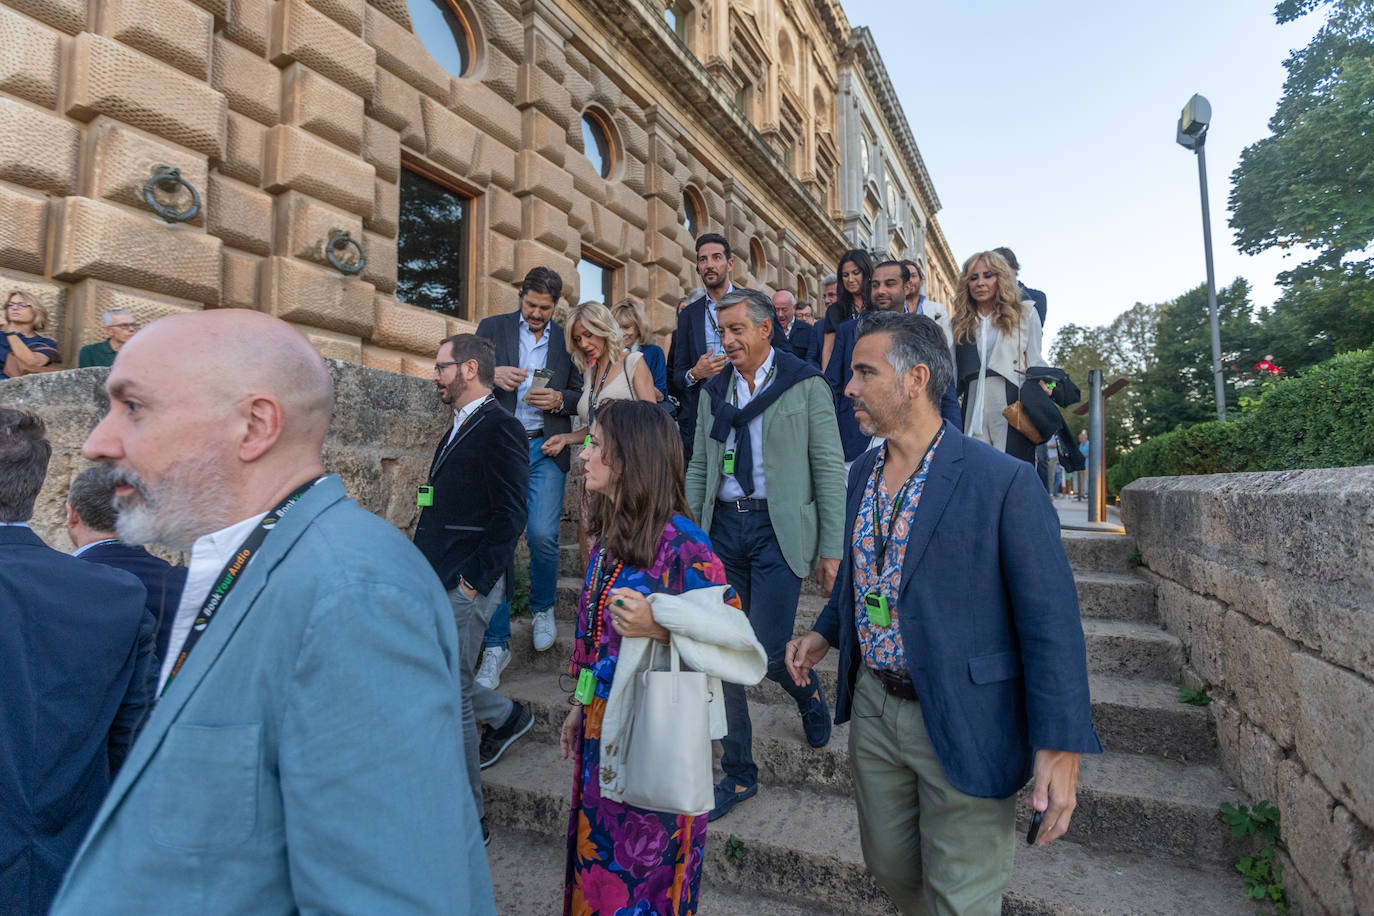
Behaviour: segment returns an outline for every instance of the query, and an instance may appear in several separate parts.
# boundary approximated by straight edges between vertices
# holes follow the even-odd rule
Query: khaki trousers
[[[997,916],[1013,868],[1015,844],[1015,798],[991,799],[969,796],[952,787],[945,778],[924,726],[920,704],[887,695],[877,678],[861,664],[856,684],[849,738],[863,853],[867,867],[904,916]]]

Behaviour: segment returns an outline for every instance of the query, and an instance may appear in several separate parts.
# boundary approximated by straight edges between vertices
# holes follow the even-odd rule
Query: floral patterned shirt
[[[943,437],[943,429],[932,442],[915,474],[892,493],[882,484],[888,446],[883,446],[866,484],[854,524],[852,561],[856,627],[862,658],[870,668],[904,674],[908,671],[899,620],[897,601],[901,585],[902,566],[916,511],[935,452]],[[890,620],[889,626],[881,626],[869,619],[863,597],[872,591],[888,597]],[[886,539],[883,562],[879,569],[879,545]]]

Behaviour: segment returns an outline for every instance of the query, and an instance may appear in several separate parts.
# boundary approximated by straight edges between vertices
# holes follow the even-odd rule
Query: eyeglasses
[[[31,304],[25,301],[18,300],[16,301],[10,301],[6,303],[7,308],[32,308]]]
[[[104,326],[109,329],[130,330],[136,330],[141,326],[136,323],[120,323]]]
[[[456,366],[461,363],[458,361],[447,361],[443,362],[436,362],[433,368],[434,374],[441,374],[445,368],[452,366]]]

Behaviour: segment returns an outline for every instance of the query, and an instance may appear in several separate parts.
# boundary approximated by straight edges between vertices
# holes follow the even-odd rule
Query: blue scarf
[[[720,373],[706,382],[703,387],[711,400],[713,421],[710,433],[711,438],[724,443],[732,429],[736,432],[734,471],[732,475],[747,498],[754,492],[754,470],[751,438],[747,430],[749,422],[760,415],[792,386],[810,377],[821,377],[820,371],[812,364],[784,351],[774,348],[774,377],[772,382],[743,408],[739,408],[730,403],[728,397],[730,387],[737,374],[735,370]]]

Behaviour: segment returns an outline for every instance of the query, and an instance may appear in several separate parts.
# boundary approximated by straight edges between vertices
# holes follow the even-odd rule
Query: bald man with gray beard
[[[296,329],[261,312],[227,309],[163,318],[125,344],[106,382],[111,409],[88,437],[82,454],[116,468],[117,533],[123,541],[190,552],[189,572],[158,681],[158,703],[95,819],[56,899],[53,914],[173,912],[495,913],[482,838],[463,769],[457,634],[443,587],[424,558],[397,529],[348,500],[339,477],[325,474],[321,454],[333,406],[332,381],[320,357]]]

